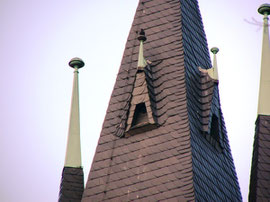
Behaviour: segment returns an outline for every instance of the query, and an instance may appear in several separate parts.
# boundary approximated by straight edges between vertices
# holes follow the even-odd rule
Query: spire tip
[[[212,49],[211,47],[211,51],[213,54],[217,54],[219,51],[219,49],[217,47],[213,47]]]
[[[266,3],[264,4],[263,4],[258,8],[258,12],[263,15],[266,15],[264,14],[269,15],[270,15],[270,4]]]
[[[77,57],[74,58],[73,57],[69,63],[69,66],[73,68],[77,68],[75,67],[80,68],[81,68],[85,65],[84,64],[83,60]]]
[[[140,41],[144,41],[142,42],[146,41],[147,37],[146,39],[145,33],[143,29],[142,28],[139,34],[138,39]]]

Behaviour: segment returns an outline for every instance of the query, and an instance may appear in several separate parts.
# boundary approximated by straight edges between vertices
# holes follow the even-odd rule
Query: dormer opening
[[[218,150],[216,151],[222,152],[222,148],[220,140],[221,135],[220,126],[219,118],[214,114],[213,113],[211,120],[211,126],[210,130],[206,136],[206,138],[212,146],[213,146]]]
[[[146,124],[149,123],[147,111],[145,103],[144,102],[142,103],[137,104],[135,110],[133,120],[131,125],[132,129],[134,127],[138,127]]]
[[[214,140],[217,140],[215,141],[219,142],[219,123],[218,118],[214,113],[212,117],[211,127],[210,134]]]

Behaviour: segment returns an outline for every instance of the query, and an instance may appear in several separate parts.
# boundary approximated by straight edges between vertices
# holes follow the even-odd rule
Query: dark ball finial
[[[84,64],[83,60],[77,57],[74,58],[70,60],[72,61],[69,62],[69,66],[73,68],[76,68],[77,66],[78,69],[83,67],[84,65]]]
[[[212,49],[211,47],[211,51],[213,54],[217,54],[219,51],[219,49],[217,47],[213,47]]]
[[[143,29],[142,28],[139,34],[138,39],[139,41],[143,41],[143,42],[147,40],[146,35],[145,37],[145,33]]]
[[[263,4],[258,8],[258,12],[263,15],[268,14],[266,15],[270,15],[270,4],[266,3],[264,4]]]

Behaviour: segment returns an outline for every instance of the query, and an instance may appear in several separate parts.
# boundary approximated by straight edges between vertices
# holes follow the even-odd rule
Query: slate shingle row
[[[59,202],[67,202],[69,201],[80,202],[83,194],[84,188],[84,180],[83,169],[81,168],[64,167],[63,171],[62,172],[62,176],[59,195]]]
[[[270,116],[264,115],[258,115],[256,123],[255,136],[254,138],[253,153],[251,171],[249,194],[249,201],[261,201],[270,200],[270,188],[269,190],[270,184],[270,147]]]
[[[239,186],[231,153],[219,100],[218,85],[213,83],[213,93],[207,97],[211,100],[210,111],[207,102],[203,102],[203,94],[204,89],[200,80],[201,74],[197,67],[201,67],[207,69],[211,67],[211,63],[205,35],[203,30],[203,26],[201,22],[201,18],[197,1],[189,1],[181,0],[183,40],[185,60],[187,95],[187,99],[188,111],[191,135],[192,155],[195,196],[197,200],[216,201],[240,201],[242,200]],[[211,122],[213,114],[217,115],[219,122],[219,133],[220,145],[222,149],[221,153],[213,144],[211,144],[207,136],[209,136],[211,129]],[[206,131],[206,119],[209,119],[207,134]],[[201,83],[201,87],[197,84]]]

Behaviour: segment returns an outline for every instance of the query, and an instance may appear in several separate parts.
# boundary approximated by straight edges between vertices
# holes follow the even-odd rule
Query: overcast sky
[[[86,64],[84,68],[80,69],[80,98],[82,157],[86,181],[111,93],[121,61],[126,41],[137,6],[138,0],[13,0],[0,0],[0,54],[1,68],[0,91],[1,95],[0,104],[0,152],[1,156],[0,167],[0,201],[7,202],[42,202],[57,201],[62,170],[64,164],[72,88],[73,70],[67,65],[71,58],[76,57],[82,58]],[[247,200],[255,123],[257,112],[262,36],[262,16],[257,13],[257,8],[267,0],[219,0],[215,1],[199,0],[200,7],[209,47],[217,46],[220,50],[217,56],[220,81],[219,87],[222,106],[232,152],[244,201]]]

